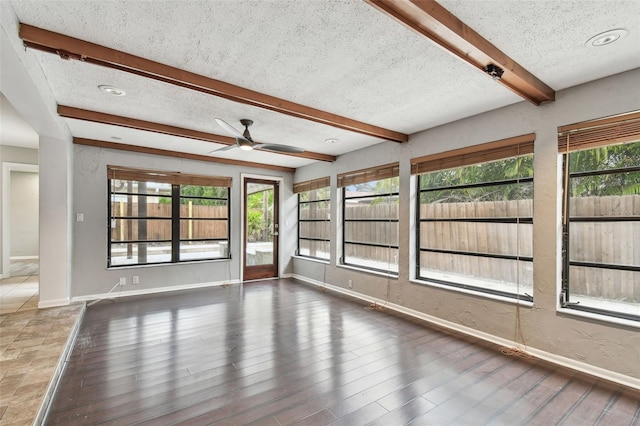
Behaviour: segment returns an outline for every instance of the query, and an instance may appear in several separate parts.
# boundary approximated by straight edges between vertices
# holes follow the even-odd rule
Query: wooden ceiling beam
[[[200,161],[233,165],[237,166],[261,168],[266,169],[289,172],[295,172],[295,168],[274,165],[213,157],[176,151],[145,147],[120,143],[116,143],[91,139],[79,138],[73,137],[73,144],[88,146],[125,151],[153,155],[164,156],[174,158],[181,158]]]
[[[137,56],[72,37],[24,24],[20,24],[19,35],[28,47],[59,55],[65,59],[75,59],[138,75],[242,103],[270,110],[346,130],[395,142],[408,142],[408,135],[355,120],[258,92]]]
[[[434,0],[364,0],[369,4],[434,42],[473,66],[488,74],[487,67],[492,65],[500,67],[504,72],[501,77],[494,79],[520,96],[536,105],[546,102],[555,100],[555,91],[464,23]]]
[[[230,145],[236,144],[235,138],[210,133],[141,120],[120,116],[77,108],[63,105],[59,105],[57,109],[58,114],[62,117],[129,128],[197,140],[219,144]],[[307,151],[300,153],[294,153],[278,152],[266,150],[262,151],[271,153],[321,161],[332,162],[336,160],[335,156],[319,153]]]

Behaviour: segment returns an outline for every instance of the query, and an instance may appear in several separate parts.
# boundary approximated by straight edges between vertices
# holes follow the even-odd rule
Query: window
[[[298,245],[297,254],[300,256],[325,260],[329,260],[330,256],[330,196],[329,177],[294,184],[293,191],[298,194]]]
[[[110,234],[108,242],[108,267],[140,265],[229,258],[229,189],[232,179],[223,177],[212,177],[132,169],[108,166],[109,203],[108,210]]]
[[[338,185],[342,190],[342,251],[341,264],[359,267],[394,275],[398,275],[398,192],[399,188],[398,171],[398,163],[338,175]]]
[[[621,116],[568,126],[559,129],[559,151],[563,156],[564,180],[563,215],[563,277],[561,303],[562,307],[640,321],[640,112]]]
[[[532,300],[533,276],[532,230],[533,225],[533,143],[536,135],[531,134],[419,158],[412,160],[412,173],[417,175],[416,242],[416,278],[437,284],[478,291],[523,300]]]

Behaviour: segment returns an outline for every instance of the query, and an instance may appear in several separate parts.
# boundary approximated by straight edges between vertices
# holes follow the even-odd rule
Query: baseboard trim
[[[70,304],[70,300],[69,298],[65,298],[63,299],[41,300],[39,301],[38,306],[39,309],[44,309],[54,307],[66,306]]]
[[[83,321],[86,310],[86,305],[84,303],[71,331],[62,353],[58,361],[56,368],[43,397],[40,407],[33,422],[33,425],[42,425],[48,414],[54,397],[67,364],[79,332],[80,327]]]
[[[295,274],[293,274],[293,278],[306,283],[357,299],[383,306],[387,309],[413,317],[444,328],[452,330],[502,346],[524,350],[534,357],[577,371],[631,388],[640,390],[640,379],[635,378],[608,370],[528,346],[525,347],[521,344],[458,324],[380,299],[362,294],[354,291]]]
[[[224,280],[226,281],[199,283],[162,287],[158,287],[146,289],[142,289],[119,291],[97,294],[77,296],[71,298],[71,303],[82,302],[86,302],[104,299],[115,299],[125,297],[154,294],[177,291],[219,286],[233,284],[239,284],[240,280]]]

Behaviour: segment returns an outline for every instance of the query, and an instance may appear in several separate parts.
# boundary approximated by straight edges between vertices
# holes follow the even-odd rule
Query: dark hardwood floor
[[[283,279],[99,304],[88,308],[74,349],[47,418],[47,424],[239,425],[244,424],[267,425],[349,425],[459,425],[496,424],[638,425],[640,421],[639,393],[555,367],[541,361],[505,356],[493,345],[435,329],[416,321],[365,308],[363,304],[287,279]]]

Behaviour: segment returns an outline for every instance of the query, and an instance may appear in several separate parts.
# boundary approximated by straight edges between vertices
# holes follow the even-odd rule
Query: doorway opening
[[[1,313],[8,313],[28,309],[37,309],[39,298],[39,171],[38,165],[4,162],[3,167],[2,191],[3,197],[2,227],[3,231],[2,246],[2,279],[0,283],[0,301],[2,302]]]
[[[279,203],[279,185],[280,181],[267,178],[245,177],[243,179],[243,244],[242,277],[243,281],[273,278],[278,277]]]

